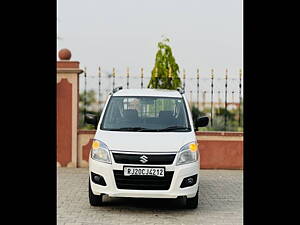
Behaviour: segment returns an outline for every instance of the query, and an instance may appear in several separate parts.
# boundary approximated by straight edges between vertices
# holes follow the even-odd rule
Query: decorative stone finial
[[[59,59],[62,60],[70,60],[72,55],[70,50],[69,50],[65,48],[63,50],[62,48],[59,52]]]

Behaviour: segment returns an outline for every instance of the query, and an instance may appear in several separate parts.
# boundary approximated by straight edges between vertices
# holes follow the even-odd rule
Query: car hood
[[[107,145],[110,150],[128,151],[141,152],[175,152],[179,151],[182,146],[188,143],[196,140],[194,132],[128,132],[106,131],[100,131],[98,130],[94,138],[103,142]]]

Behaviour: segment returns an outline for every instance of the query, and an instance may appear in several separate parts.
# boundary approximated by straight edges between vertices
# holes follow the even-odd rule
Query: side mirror
[[[206,117],[199,117],[198,120],[197,118],[195,122],[195,126],[196,128],[200,127],[204,127],[207,126],[209,122],[209,118],[205,116]]]
[[[98,124],[98,120],[96,115],[90,114],[86,114],[85,118],[84,118],[86,123],[96,126],[94,127],[96,128]]]

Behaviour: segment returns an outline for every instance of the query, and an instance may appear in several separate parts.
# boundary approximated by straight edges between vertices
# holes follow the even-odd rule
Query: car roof
[[[167,97],[177,97],[182,98],[182,95],[176,90],[158,89],[122,89],[113,94],[113,96],[148,96]]]

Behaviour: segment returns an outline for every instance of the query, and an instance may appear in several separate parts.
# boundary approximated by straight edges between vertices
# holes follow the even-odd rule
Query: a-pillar
[[[57,153],[57,167],[77,167],[77,133],[79,113],[79,74],[83,72],[79,67],[79,61],[70,61],[71,57],[71,52],[67,49],[61,49],[59,52],[59,61],[57,61],[57,145],[56,149]]]

